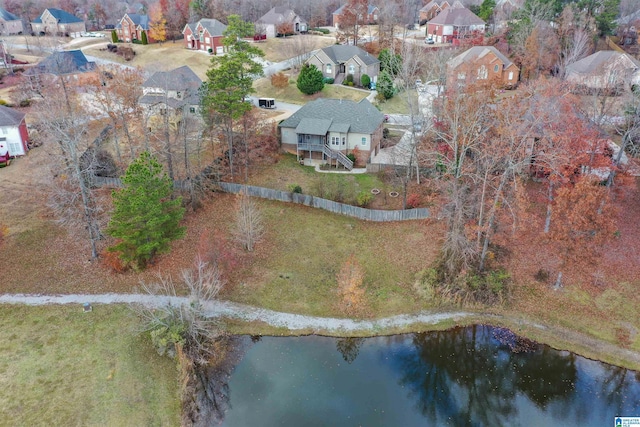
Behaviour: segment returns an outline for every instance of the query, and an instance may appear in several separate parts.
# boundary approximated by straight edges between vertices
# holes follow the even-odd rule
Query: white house
[[[9,156],[13,157],[25,155],[28,150],[28,145],[29,139],[25,119],[25,114],[16,110],[4,106],[0,106],[0,146],[4,146],[0,150],[0,155],[4,150],[8,150]]]

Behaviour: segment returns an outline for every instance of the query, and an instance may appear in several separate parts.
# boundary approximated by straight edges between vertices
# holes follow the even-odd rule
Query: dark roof
[[[270,24],[277,25],[286,22],[293,22],[298,15],[291,9],[283,6],[279,6],[271,9],[265,14],[255,22],[266,24]]]
[[[26,113],[23,113],[8,107],[0,105],[0,126],[16,126],[20,124],[24,119]]]
[[[1,19],[5,21],[9,21],[20,20],[20,18],[13,14],[2,8],[0,8],[0,19]]]
[[[195,74],[191,68],[185,65],[170,71],[160,71],[155,73],[143,83],[143,87],[151,87],[160,88],[168,90],[183,90],[196,88],[197,90],[202,84],[202,80]]]
[[[78,23],[85,22],[77,17],[63,10],[59,9],[51,8],[47,8],[43,14],[34,20],[33,23],[40,23],[42,22],[41,18],[44,13],[48,11],[57,21],[57,22],[61,24]]]
[[[350,131],[355,133],[372,134],[384,122],[384,115],[366,99],[356,102],[348,100],[320,98],[306,104],[291,116],[281,123],[280,127],[299,129],[306,131],[301,133],[317,134],[320,132],[330,130],[342,132]]]
[[[89,62],[81,50],[73,50],[71,51],[65,51],[55,52],[45,58],[35,66],[25,71],[24,75],[35,75],[45,73],[59,75],[72,74],[90,71],[95,69],[95,62]]]
[[[440,13],[428,22],[428,24],[449,25],[458,26],[481,25],[486,23],[467,8],[451,7],[445,9]]]
[[[372,55],[357,46],[347,45],[332,45],[325,48],[321,49],[335,64],[343,63],[356,56],[363,61],[367,65],[371,65],[380,61]]]

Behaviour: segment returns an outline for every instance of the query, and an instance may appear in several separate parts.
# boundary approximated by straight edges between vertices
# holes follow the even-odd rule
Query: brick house
[[[519,68],[504,55],[493,46],[474,46],[461,54],[451,59],[447,63],[447,79],[448,85],[477,83],[500,87],[513,87],[517,84],[519,77]]]
[[[427,23],[427,34],[432,36],[436,43],[451,43],[455,40],[463,39],[478,34],[484,34],[485,26],[485,22],[468,9],[463,7],[456,7],[452,6],[445,9]]]
[[[7,154],[11,157],[21,156],[26,154],[28,150],[29,138],[25,119],[26,114],[5,106],[0,106],[0,156]]]
[[[299,158],[333,161],[343,164],[348,170],[353,167],[346,155],[352,153],[356,155],[356,164],[364,165],[379,151],[382,138],[384,115],[366,99],[357,102],[348,100],[320,98],[306,104],[279,125],[283,150],[296,154]]]
[[[366,74],[370,77],[371,81],[376,82],[380,69],[380,61],[375,57],[357,46],[343,45],[332,45],[316,51],[305,63],[314,65],[322,71],[324,78],[333,78],[336,84],[340,84],[348,74],[353,75],[354,84],[361,85],[361,81],[362,75]]]
[[[24,31],[24,27],[23,23],[21,19],[15,15],[0,7],[0,33],[3,35],[9,35],[22,34]]]
[[[78,32],[85,32],[86,30],[85,22],[81,19],[63,10],[59,9],[49,8],[44,11],[41,16],[31,22],[32,31],[37,34],[41,33],[50,34],[68,34]]]
[[[370,24],[377,23],[380,12],[378,6],[368,5],[367,14],[362,18],[362,22],[366,24]],[[340,21],[343,13],[347,5],[345,4],[333,12],[332,16],[333,20],[333,25],[336,29],[340,29]]]
[[[419,10],[419,21],[421,25],[422,25],[432,19],[436,16],[443,10],[451,6],[450,5],[447,0],[433,0],[429,2]]]
[[[186,24],[182,32],[187,49],[204,51],[219,54],[223,53],[224,49],[222,42],[223,38],[223,34],[227,27],[219,21],[215,19],[206,19],[204,18],[197,22]]]
[[[290,31],[294,34],[298,34],[307,31],[307,23],[298,15],[294,11],[283,6],[279,6],[271,9],[264,15],[255,22],[255,31],[257,35],[266,35],[267,38],[273,38],[283,33],[282,30]]]
[[[149,28],[150,23],[148,15],[144,15],[131,13],[127,13],[121,19],[115,27],[119,40],[126,42],[133,42],[133,40],[142,40],[142,33],[146,32],[148,43],[154,43],[155,41],[149,32],[150,26]]]

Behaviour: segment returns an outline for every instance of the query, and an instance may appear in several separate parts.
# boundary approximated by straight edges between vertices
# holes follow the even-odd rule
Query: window
[[[499,70],[499,66],[497,63],[494,67],[494,73],[497,73]]]
[[[346,145],[346,137],[343,136],[342,139],[342,144],[343,146]]]
[[[7,128],[6,127],[2,127],[2,134],[6,135],[8,132]]]
[[[508,79],[511,80],[513,80],[513,73],[511,70],[508,75]]]
[[[377,21],[378,20],[378,16],[379,15],[375,14],[373,16],[374,21]]]
[[[352,75],[355,74],[355,66],[354,64],[350,64],[348,69],[348,73]]]
[[[328,74],[332,74],[332,65],[330,64],[326,64],[326,73]]]
[[[14,155],[18,153],[21,153],[22,151],[20,144],[14,141],[15,142],[8,142],[8,148],[10,153],[14,153],[12,154]]]
[[[167,109],[165,108],[160,108],[159,112],[161,116],[162,115],[166,115],[167,113]]]
[[[189,110],[190,113],[195,114],[196,112],[196,108],[194,107],[190,107]]]
[[[478,70],[478,79],[487,79],[488,71],[487,73],[487,69],[483,64]]]
[[[362,137],[361,143],[362,145],[366,145],[367,141],[367,138],[366,137]]]
[[[177,91],[176,94],[176,98],[178,99],[182,99],[182,93],[181,91]]]

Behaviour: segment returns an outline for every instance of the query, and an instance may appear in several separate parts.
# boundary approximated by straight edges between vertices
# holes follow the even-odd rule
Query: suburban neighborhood
[[[633,0],[568,1],[508,0],[390,0],[386,3],[357,0],[276,0],[28,1],[3,0],[0,4],[0,385],[1,425],[462,425],[632,425],[640,414],[640,226],[640,4]]]

